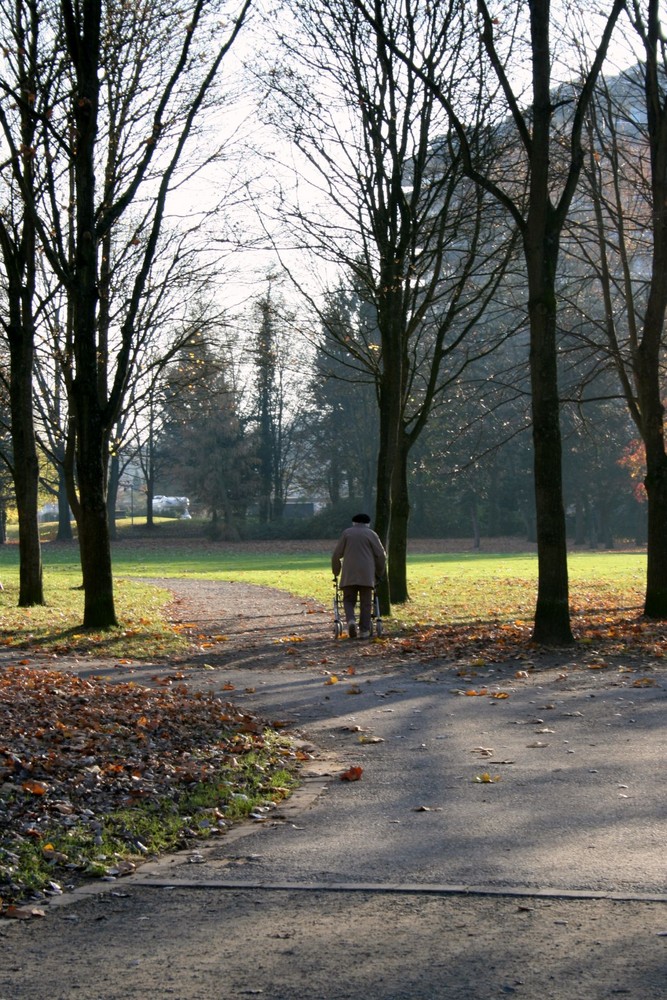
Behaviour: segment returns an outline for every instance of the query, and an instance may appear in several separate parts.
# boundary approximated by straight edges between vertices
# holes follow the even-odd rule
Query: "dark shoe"
[[[354,639],[357,637],[357,627],[355,621],[349,621],[348,624],[348,634],[349,638]]]

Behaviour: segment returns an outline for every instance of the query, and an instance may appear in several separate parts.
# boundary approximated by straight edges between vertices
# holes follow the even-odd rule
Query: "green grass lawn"
[[[18,550],[16,545],[0,546],[0,577],[6,590],[0,594],[2,621],[0,640],[7,645],[39,644],[57,651],[92,642],[99,655],[146,657],[167,654],[181,648],[182,639],[163,621],[162,610],[169,593],[140,582],[140,578],[180,577],[240,581],[277,588],[297,595],[316,598],[328,605],[331,599],[332,579],[329,561],[330,542],[322,542],[314,552],[312,542],[300,551],[298,541],[283,546],[231,545],[192,540],[178,543],[153,539],[124,540],[114,545],[113,559],[116,581],[116,605],[121,628],[96,635],[82,634],[83,598],[77,548],[73,545],[45,544],[43,549],[46,608],[18,609]],[[393,609],[392,624],[398,627],[450,624],[531,621],[536,593],[537,561],[534,553],[416,553],[409,555],[408,572],[411,601]],[[626,615],[641,612],[645,572],[645,555],[641,552],[573,552],[569,559],[572,609],[575,615]]]

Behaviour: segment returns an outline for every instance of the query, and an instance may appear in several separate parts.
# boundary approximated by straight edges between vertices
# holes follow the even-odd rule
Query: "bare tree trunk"
[[[60,542],[71,541],[73,537],[71,522],[71,512],[68,498],[67,481],[67,475],[65,465],[65,446],[60,442],[57,460],[58,484],[57,500],[58,508],[58,526],[56,540]]]
[[[390,596],[392,603],[404,603],[409,599],[406,558],[410,507],[407,469],[410,441],[401,428],[392,477],[391,516],[388,555],[388,572]]]
[[[533,2],[531,6],[531,28],[533,63],[533,128],[530,152],[529,206],[524,229],[524,248],[528,278],[532,428],[533,435],[538,571],[538,589],[532,641],[543,644],[568,644],[574,642],[570,624],[566,532],[562,479],[562,453],[558,383],[556,333],[557,309],[555,287],[560,235],[565,216],[552,207],[550,166],[552,119],[551,75],[549,33],[549,3]]]
[[[87,628],[107,628],[117,625],[114,602],[110,540],[108,526],[105,485],[106,477],[102,459],[104,453],[98,434],[90,447],[79,449],[79,457],[77,462],[78,478],[82,500],[80,521],[78,527],[84,595],[84,615],[83,626]],[[86,427],[90,431],[90,421]]]
[[[120,465],[119,456],[115,450],[111,457],[109,467],[107,495],[106,498],[107,514],[109,529],[109,536],[111,540],[117,539],[116,514],[116,509],[118,492],[120,477]]]
[[[470,511],[473,535],[473,547],[475,551],[479,551],[481,547],[481,539],[478,507],[477,498],[472,490],[469,495]]]
[[[38,516],[38,495],[39,467],[33,419],[32,380],[33,339],[31,333],[20,329],[10,335],[10,352],[11,360],[10,385],[14,484],[19,521],[19,606],[26,607],[44,604],[43,574]]]
[[[37,262],[35,221],[29,207],[24,204],[19,218],[13,219],[9,207],[13,200],[11,196],[3,207],[3,217],[0,223],[0,246],[5,264],[8,319],[6,327],[10,358],[9,384],[13,459],[12,467],[19,524],[20,583],[18,605],[24,607],[44,604],[42,560],[38,516],[39,463],[33,412],[33,372],[35,345],[34,314],[35,277]],[[39,21],[34,10],[18,13],[16,22],[8,27],[11,33],[15,32],[20,53],[17,92],[26,96],[19,101],[21,151],[27,154],[15,158],[14,170],[21,174],[22,197],[15,200],[20,204],[34,195],[35,187],[33,158],[28,153],[33,147],[36,123],[26,95],[34,94],[36,68],[34,56]]]
[[[664,75],[665,71],[663,27],[660,18],[659,0],[649,0],[647,7],[647,29],[644,37],[647,62],[646,66],[645,91],[651,158],[653,260],[649,294],[645,312],[642,342],[635,354],[635,372],[644,431],[647,471],[645,482],[648,499],[647,574],[644,613],[649,617],[667,619],[667,458],[664,435],[664,408],[661,396],[661,362],[663,358],[663,339],[667,299],[667,108],[665,101]]]
[[[603,212],[604,194],[603,179],[595,159],[591,160],[590,174],[600,253],[599,277],[605,302],[607,334],[610,350],[629,409],[644,444],[647,471],[645,481],[648,504],[647,565],[644,613],[650,618],[667,619],[667,456],[664,437],[664,407],[662,401],[663,338],[667,300],[667,116],[664,43],[659,0],[630,4],[629,11],[646,57],[636,81],[638,98],[641,82],[646,116],[646,136],[650,162],[650,224],[647,216],[647,232],[652,240],[651,273],[641,326],[634,319],[642,313],[640,304],[634,301],[634,279],[632,275],[631,256],[635,250],[634,241],[626,237],[626,212],[619,153],[627,141],[628,109],[616,104],[609,86],[606,91],[602,122],[591,135],[596,149],[603,148],[606,155],[601,158],[611,164],[613,200],[609,217]],[[614,307],[612,275],[608,260],[610,244],[616,246],[625,279],[624,291],[628,325],[628,351],[620,351]],[[623,116],[621,129],[608,126],[620,112]],[[628,214],[628,231],[632,231],[634,219]],[[631,135],[637,136],[634,122]]]
[[[80,503],[77,517],[84,593],[84,627],[105,628],[117,625],[114,603],[110,539],[106,504],[108,437],[101,409],[106,398],[106,355],[101,356],[97,339],[97,256],[95,202],[95,148],[99,94],[98,65],[102,9],[101,0],[87,0],[81,21],[69,2],[62,2],[70,53],[76,73],[77,91],[74,96],[72,114],[76,129],[74,168],[76,200],[74,280],[71,289],[76,373],[71,392],[76,432],[76,464]]]
[[[663,417],[663,407],[660,400],[659,365],[654,361],[647,361],[640,351],[639,372],[640,397],[647,472],[644,480],[648,501],[647,563],[644,612],[648,617],[662,619],[667,618],[667,456],[665,452]]]
[[[382,367],[379,384],[379,449],[378,453],[375,528],[386,550],[391,548],[390,532],[392,524],[392,483],[395,467],[399,459],[402,406],[402,363],[401,330],[397,328],[400,324],[391,324],[391,305],[386,308],[387,322],[381,312],[378,319],[381,330],[384,324]],[[388,585],[392,566],[388,562],[388,571],[378,590],[381,615],[390,615],[392,596]]]
[[[562,451],[560,427],[557,370],[555,307],[550,309],[545,299],[555,302],[554,282],[531,281],[529,276],[531,349],[530,353],[536,518],[536,529],[538,564],[538,590],[532,641],[543,644],[568,644],[574,642],[570,624],[566,534],[562,481]]]

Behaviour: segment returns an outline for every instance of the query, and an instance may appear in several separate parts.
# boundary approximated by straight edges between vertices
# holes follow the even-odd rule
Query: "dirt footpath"
[[[608,997],[667,998],[667,867],[664,856],[667,798],[664,678],[653,673],[651,685],[633,687],[635,673],[566,670],[573,653],[555,654],[530,676],[516,677],[520,663],[491,666],[479,679],[475,696],[463,687],[453,664],[385,656],[381,644],[332,642],[329,610],[273,591],[244,585],[173,581],[173,617],[191,630],[193,654],[179,663],[191,688],[225,690],[234,701],[270,718],[284,718],[312,750],[309,776],[301,792],[263,824],[249,824],[210,844],[143,866],[135,875],[54,899],[44,920],[0,924],[0,1000],[104,1000],[175,997],[185,1000],[229,1000],[253,995],[282,1000],[433,1000],[482,1000],[511,995],[535,1000],[595,1000]],[[85,661],[64,665],[74,670],[144,682],[175,663],[129,667]],[[352,765],[362,767],[361,781],[340,782],[340,772]]]

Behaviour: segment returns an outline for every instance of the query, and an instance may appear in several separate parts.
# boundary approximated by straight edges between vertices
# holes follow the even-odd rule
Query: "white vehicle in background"
[[[153,516],[171,517],[185,519],[190,519],[189,502],[189,497],[180,497],[159,495],[153,497],[152,506]]]

